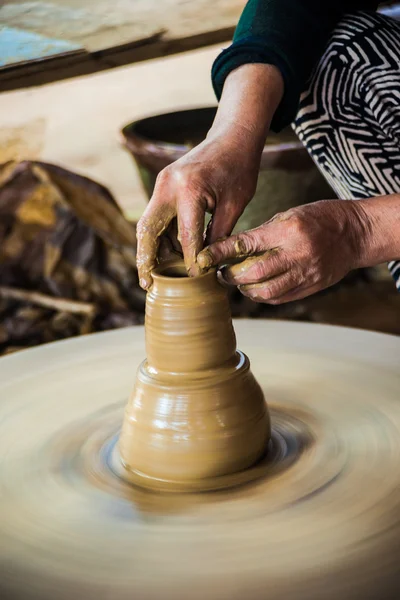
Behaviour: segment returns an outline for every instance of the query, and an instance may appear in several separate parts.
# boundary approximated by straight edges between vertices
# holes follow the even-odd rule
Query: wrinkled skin
[[[271,220],[259,227],[215,243],[202,251],[198,257],[198,264],[203,268],[224,264],[241,256],[250,256],[239,263],[222,268],[222,277],[227,283],[238,286],[242,293],[255,301],[276,304],[297,300],[313,294],[338,282],[351,270],[360,266],[360,257],[365,255],[365,249],[370,233],[369,221],[360,204],[354,201],[326,200],[298,207],[277,215]]]
[[[229,235],[243,211],[255,193],[262,152],[272,118],[283,96],[284,84],[280,71],[274,65],[258,64],[245,64],[232,71],[226,78],[215,119],[205,140],[183,157],[162,171],[158,177],[153,195],[137,228],[137,256],[140,284],[146,290],[152,285],[151,272],[158,262],[164,260],[171,252],[183,254],[188,275],[196,276],[202,271],[197,262],[197,256],[204,246]],[[204,228],[206,212],[213,216],[205,233]]]
[[[194,276],[213,266],[230,265],[220,270],[227,282],[238,286],[242,293],[257,301],[277,304],[302,298],[335,284],[352,269],[371,266],[400,258],[399,214],[400,194],[357,200],[327,200],[291,209],[253,230],[229,237],[236,223],[255,191],[261,156],[273,117],[283,97],[284,83],[281,73],[274,65],[244,64],[233,71],[226,78],[215,120],[205,141],[160,174],[151,200],[138,226],[138,249],[137,260],[141,286],[148,290],[152,283],[151,270],[173,252],[183,254],[188,274]],[[211,224],[204,234],[204,219],[207,212],[212,214]]]
[[[211,243],[230,234],[236,222],[254,194],[259,166],[259,157],[250,152],[243,153],[243,137],[247,135],[243,130],[239,140],[225,135],[209,137],[189,153],[161,172],[157,179],[153,195],[137,227],[138,249],[137,262],[141,286],[147,290],[152,284],[151,272],[159,260],[167,258],[170,252],[182,252],[188,273],[193,276],[199,274],[201,270],[197,263],[197,256],[206,243]],[[205,213],[212,213],[212,219],[204,235]]]

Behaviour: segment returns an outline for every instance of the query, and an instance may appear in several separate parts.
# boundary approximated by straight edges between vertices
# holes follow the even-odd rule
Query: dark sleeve
[[[212,70],[213,87],[219,100],[225,80],[230,72],[241,65],[251,63],[274,64],[281,72],[284,82],[284,96],[275,114],[271,127],[276,133],[290,123],[296,115],[300,94],[304,89],[313,69],[323,52],[331,33],[344,14],[362,9],[376,10],[378,3],[377,1],[337,0],[249,0],[243,12],[235,32],[233,44],[219,55],[214,63]]]

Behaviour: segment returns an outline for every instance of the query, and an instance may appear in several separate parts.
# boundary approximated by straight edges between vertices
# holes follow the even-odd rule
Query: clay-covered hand
[[[169,237],[173,250],[177,249],[176,233],[179,240],[188,273],[193,276],[202,272],[197,262],[197,255],[206,243],[213,243],[218,239],[230,235],[237,220],[252,197],[255,191],[261,156],[271,120],[282,97],[284,84],[279,70],[272,65],[258,64],[246,64],[232,71],[227,77],[215,119],[205,141],[176,162],[162,171],[157,180],[153,196],[137,228],[138,251],[137,260],[140,285],[147,290],[152,284],[151,272],[165,248],[165,243]],[[204,240],[205,216],[207,212],[213,214]]]
[[[356,201],[325,200],[291,209],[287,212],[278,214],[264,225],[213,244],[203,250],[198,257],[198,262],[203,268],[225,264],[233,259],[250,256],[237,264],[223,267],[221,273],[227,283],[237,285],[242,293],[256,301],[274,304],[278,304],[303,298],[338,282],[350,271],[361,266],[361,257],[365,255],[365,250],[370,234],[368,218],[360,203]]]
[[[206,140],[186,155],[162,171],[157,179],[153,195],[143,216],[138,223],[137,232],[138,249],[137,256],[137,264],[141,286],[146,289],[152,284],[151,272],[156,265],[159,257],[160,245],[166,234],[171,234],[171,229],[174,225],[189,275],[197,275],[200,271],[196,261],[197,256],[204,244],[205,213],[212,213],[212,219],[207,229],[206,243],[211,243],[230,234],[237,220],[254,194],[260,158],[250,151],[243,153],[243,146],[248,133],[243,129],[243,135],[209,134]],[[172,245],[179,250],[176,239],[172,239]]]

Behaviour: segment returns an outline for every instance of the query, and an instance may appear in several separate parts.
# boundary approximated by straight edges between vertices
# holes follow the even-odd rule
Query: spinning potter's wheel
[[[130,485],[120,475],[116,442],[137,366],[145,354],[143,328],[133,328],[54,344],[0,359],[0,597],[7,599],[158,599],[273,599],[296,600],[397,598],[400,587],[400,338],[340,328],[291,323],[240,321],[235,324],[239,347],[250,356],[253,371],[269,403],[273,431],[270,458],[251,482],[228,489],[200,494],[155,493]]]

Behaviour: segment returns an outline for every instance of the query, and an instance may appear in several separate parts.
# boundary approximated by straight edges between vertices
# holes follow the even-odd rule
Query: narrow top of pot
[[[176,279],[181,284],[189,284],[196,280],[201,280],[210,277],[215,277],[216,270],[212,269],[202,274],[195,277],[190,277],[187,273],[185,265],[183,260],[178,259],[165,262],[157,267],[152,271],[152,275],[155,280],[167,280],[171,282]]]

